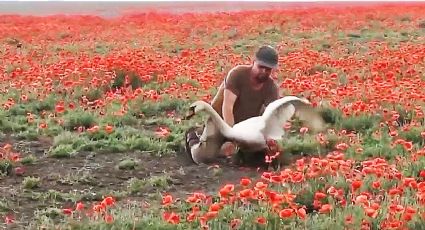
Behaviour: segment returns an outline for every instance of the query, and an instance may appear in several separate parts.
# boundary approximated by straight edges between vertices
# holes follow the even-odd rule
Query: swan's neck
[[[232,128],[227,124],[213,108],[209,107],[206,107],[207,110],[215,124],[218,128],[224,137],[225,136],[226,138],[230,138],[230,139],[234,137]]]

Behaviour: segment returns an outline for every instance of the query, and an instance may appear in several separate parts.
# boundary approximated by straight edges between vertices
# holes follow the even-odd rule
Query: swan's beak
[[[195,106],[191,106],[189,109],[189,113],[187,114],[186,115],[183,119],[184,120],[188,120],[192,118],[195,114]]]

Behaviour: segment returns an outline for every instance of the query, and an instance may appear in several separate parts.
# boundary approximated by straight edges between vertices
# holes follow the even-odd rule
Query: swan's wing
[[[281,104],[274,104],[270,106],[268,111],[267,108],[263,114],[263,118],[265,123],[264,129],[262,131],[264,134],[264,136],[277,140],[281,138],[285,133],[283,127],[288,120],[295,114],[295,108],[290,102],[286,102]]]
[[[280,139],[284,133],[283,126],[291,117],[295,115],[302,121],[311,129],[315,132],[323,129],[324,125],[324,121],[320,115],[307,101],[297,97],[293,96],[287,96],[274,101],[267,106],[262,116],[265,122],[265,127],[263,133],[267,136],[274,139]]]
[[[250,148],[255,148],[255,146],[259,146],[263,147],[264,139],[263,131],[266,125],[261,115],[256,117],[252,117],[240,122],[235,124],[232,129],[235,134],[237,134],[233,140],[235,142],[242,148],[249,148],[246,146],[250,146]]]
[[[255,132],[259,130],[264,129],[265,125],[264,120],[261,116],[256,116],[258,117],[252,117],[242,121],[233,125],[232,129],[236,132],[241,133],[245,133],[249,130],[253,130]]]
[[[311,106],[311,104],[302,102],[303,101],[298,101],[300,102],[294,102],[295,110],[296,110],[295,115],[298,119],[302,121],[304,125],[308,127],[313,133],[321,132],[325,130],[326,126],[325,122],[323,118],[317,109]]]
[[[262,116],[265,118],[269,117],[273,113],[280,107],[282,106],[286,106],[288,103],[292,103],[298,101],[304,102],[305,104],[309,103],[307,101],[298,97],[294,96],[286,96],[272,102],[267,105],[264,111]]]

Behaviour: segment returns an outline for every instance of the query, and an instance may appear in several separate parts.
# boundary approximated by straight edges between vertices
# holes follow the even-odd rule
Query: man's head
[[[264,45],[259,48],[255,54],[255,59],[254,61],[252,70],[254,75],[255,80],[260,83],[266,81],[267,79],[271,74],[272,70],[277,68],[278,62],[278,54],[276,50],[272,47],[267,45]]]

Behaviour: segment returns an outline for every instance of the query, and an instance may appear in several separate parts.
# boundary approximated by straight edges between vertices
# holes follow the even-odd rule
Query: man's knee
[[[236,147],[232,142],[226,141],[227,142],[223,142],[223,144],[221,146],[220,151],[220,155],[225,156],[230,156],[236,153],[237,148]]]

